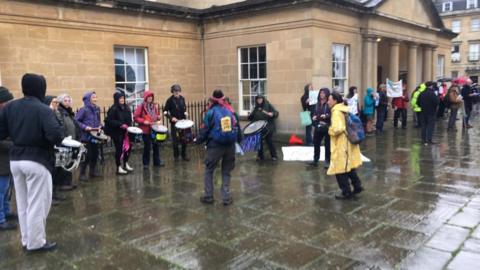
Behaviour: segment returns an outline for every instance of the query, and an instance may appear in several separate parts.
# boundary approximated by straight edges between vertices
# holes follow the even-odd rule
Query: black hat
[[[175,84],[171,86],[171,93],[175,92],[176,91],[180,92],[181,90],[181,86],[177,84]]]
[[[45,78],[41,75],[34,74],[30,73],[26,73],[22,78],[22,91],[25,96],[31,96],[36,97],[41,100],[43,100],[45,96],[46,92],[46,82]]]
[[[223,92],[221,91],[223,90],[217,89],[215,90],[214,91],[212,95],[213,97],[219,99],[219,98],[223,98],[224,96]]]
[[[0,103],[4,103],[9,101],[13,99],[13,96],[10,91],[6,88],[2,86],[0,86]]]
[[[435,82],[431,81],[427,81],[429,82],[425,82],[427,83],[425,84],[427,88],[431,87],[435,85]]]
[[[47,97],[46,95],[43,101],[47,106],[51,106],[50,105],[52,101],[52,100],[56,98],[56,96],[47,95]]]

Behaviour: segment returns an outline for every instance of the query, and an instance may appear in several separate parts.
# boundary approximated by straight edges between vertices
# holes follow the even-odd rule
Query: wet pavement
[[[439,144],[426,147],[420,144],[418,129],[394,130],[390,128],[382,135],[369,137],[362,147],[362,153],[373,161],[360,168],[359,173],[366,191],[353,201],[336,201],[332,195],[338,190],[335,178],[326,176],[323,168],[310,168],[300,162],[264,161],[259,164],[251,154],[238,159],[232,182],[233,205],[225,207],[219,201],[220,174],[216,174],[216,204],[203,206],[198,200],[203,188],[203,151],[201,147],[190,148],[192,161],[173,163],[169,147],[161,150],[166,167],[142,170],[138,153],[131,158],[137,170],[130,176],[116,177],[111,158],[103,168],[104,178],[96,179],[67,194],[66,202],[53,208],[48,219],[47,232],[48,239],[59,243],[59,249],[53,253],[28,255],[22,251],[18,231],[0,233],[0,269],[430,269],[480,269],[480,169],[479,165],[480,133],[478,128],[466,132],[446,133],[441,124],[434,138]]]

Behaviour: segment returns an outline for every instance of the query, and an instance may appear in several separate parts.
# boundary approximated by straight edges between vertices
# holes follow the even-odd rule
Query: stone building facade
[[[24,72],[37,72],[47,76],[49,93],[56,94],[66,91],[72,93],[78,107],[83,92],[90,89],[98,92],[101,106],[110,104],[115,87],[127,90],[131,99],[140,98],[144,88],[153,90],[161,103],[169,96],[169,86],[174,83],[180,83],[188,100],[204,99],[216,88],[222,88],[242,115],[246,115],[256,94],[264,93],[280,112],[279,129],[285,132],[299,129],[298,114],[301,108],[299,100],[305,84],[312,82],[316,88],[336,86],[344,90],[351,85],[357,85],[362,93],[368,87],[375,87],[388,78],[395,80],[403,77],[411,90],[421,81],[435,79],[437,70],[450,75],[450,61],[446,61],[439,67],[439,58],[450,59],[451,40],[456,35],[445,28],[431,0],[372,0],[364,1],[342,0],[314,0],[178,1],[160,0],[156,1],[108,0],[11,1],[0,0],[0,82],[20,95],[20,78]]]
[[[451,77],[466,76],[471,77],[474,82],[478,82],[480,74],[480,1],[476,0],[436,0],[435,4],[446,26],[459,35],[453,41],[451,59],[451,74],[446,74]]]

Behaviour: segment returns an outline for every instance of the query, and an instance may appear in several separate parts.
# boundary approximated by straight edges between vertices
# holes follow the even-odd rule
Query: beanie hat
[[[9,101],[13,99],[13,96],[10,91],[6,88],[2,86],[0,86],[0,103],[4,103]]]
[[[222,91],[222,90],[217,89],[216,91],[215,89],[212,96],[215,98],[219,99],[224,97],[224,95]]]
[[[175,84],[171,86],[171,93],[173,93],[175,91],[181,91],[181,86],[177,84]]]

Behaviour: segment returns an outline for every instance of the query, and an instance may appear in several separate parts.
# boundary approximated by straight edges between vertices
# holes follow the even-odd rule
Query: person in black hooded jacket
[[[255,97],[255,106],[252,112],[248,116],[248,120],[253,122],[256,121],[263,120],[267,121],[266,134],[264,134],[264,138],[267,143],[273,162],[277,160],[277,154],[275,146],[273,142],[273,136],[276,131],[275,124],[275,119],[279,117],[279,112],[269,103],[263,95],[259,95]],[[263,139],[260,142],[260,148],[257,155],[257,160],[264,160]]]
[[[115,157],[117,169],[117,174],[123,175],[133,171],[133,168],[129,166],[128,162],[130,151],[123,152],[123,142],[126,136],[128,139],[127,128],[132,125],[132,115],[131,111],[126,103],[125,96],[124,92],[116,92],[113,97],[114,97],[114,104],[110,108],[107,113],[107,117],[105,121],[106,128],[108,131],[107,135],[109,135],[113,141],[115,146]]]
[[[420,108],[422,112],[421,117],[421,123],[422,133],[421,131],[422,142],[426,145],[430,144],[434,144],[433,139],[433,133],[435,129],[435,124],[437,112],[437,108],[439,103],[439,100],[434,91],[434,87],[435,83],[430,81],[426,83],[427,89],[421,93],[418,97],[417,103]]]
[[[51,173],[54,167],[54,145],[61,143],[64,137],[63,130],[53,111],[43,103],[46,91],[46,82],[44,76],[33,74],[25,74],[22,79],[22,90],[25,97],[9,102],[2,110],[0,114],[0,141],[10,137],[14,144],[10,152],[10,162],[11,170],[14,180],[22,244],[28,251],[49,251],[56,248],[56,243],[47,242],[45,229],[46,219],[51,206],[52,194],[52,177]]]
[[[301,98],[301,103],[303,111],[309,111],[311,116],[312,118],[315,111],[316,105],[310,105],[310,99],[309,101],[310,91],[313,91],[313,85],[310,83],[304,86],[304,93]],[[305,127],[306,132],[305,141],[305,145],[313,145],[312,130],[313,125],[309,125]]]

